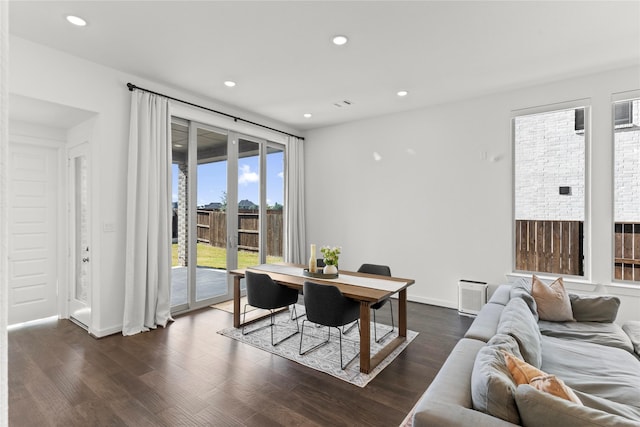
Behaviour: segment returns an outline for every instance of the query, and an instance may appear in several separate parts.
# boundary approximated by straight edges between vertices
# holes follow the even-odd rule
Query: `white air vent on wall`
[[[459,290],[459,314],[476,315],[487,301],[487,292],[488,286],[485,282],[481,282],[466,280],[459,280],[458,284]]]

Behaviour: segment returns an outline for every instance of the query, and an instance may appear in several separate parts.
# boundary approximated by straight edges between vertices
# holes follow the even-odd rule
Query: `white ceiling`
[[[402,111],[623,66],[640,64],[640,1],[509,1],[371,1],[256,1],[49,1],[10,1],[9,29],[12,34],[139,76],[266,116],[301,130]],[[89,22],[85,28],[73,27],[64,20],[66,14],[77,14]],[[345,33],[351,41],[341,48],[330,43],[332,35]],[[223,80],[237,81],[236,88],[224,87]],[[409,95],[401,99],[395,95],[398,90],[409,90]],[[335,107],[345,100],[353,102],[351,106]],[[309,120],[302,117],[307,111],[314,115]]]

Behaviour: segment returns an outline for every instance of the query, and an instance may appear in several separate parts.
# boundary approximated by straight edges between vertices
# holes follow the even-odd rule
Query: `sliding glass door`
[[[202,124],[175,118],[172,123],[173,163],[172,167],[173,223],[172,313],[201,307],[230,299],[232,295],[232,282],[227,273],[228,269],[242,268],[266,262],[282,261],[282,218],[284,194],[284,147],[275,143]]]

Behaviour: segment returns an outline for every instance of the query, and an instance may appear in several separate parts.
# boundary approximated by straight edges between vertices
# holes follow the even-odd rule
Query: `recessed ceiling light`
[[[232,87],[236,86],[236,82],[228,80],[228,81],[223,82],[225,83],[223,84],[228,87]]]
[[[86,26],[87,24],[87,22],[83,19],[77,16],[71,15],[67,15],[66,17],[67,21],[74,25],[79,26]]]
[[[402,97],[406,96],[408,95],[408,91],[404,90],[402,90],[397,92],[397,96]]]
[[[306,113],[302,115],[306,118],[311,118],[312,116],[312,114],[310,113]]]
[[[342,35],[337,35],[333,37],[332,42],[336,45],[340,46],[345,44],[348,42],[348,38],[346,36]]]

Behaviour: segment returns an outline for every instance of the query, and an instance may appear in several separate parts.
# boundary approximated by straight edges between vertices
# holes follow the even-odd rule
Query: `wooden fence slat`
[[[227,223],[226,212],[203,210],[197,210],[197,238],[199,242],[206,243],[213,246],[220,247],[226,247],[227,241],[227,236],[226,231]],[[260,236],[259,231],[260,218],[258,212],[254,211],[240,211],[237,218],[238,228],[238,248],[251,251],[257,251],[259,247]],[[267,256],[282,257],[283,251],[283,217],[282,210],[267,210],[267,228],[266,232],[267,250]]]
[[[554,221],[532,220],[516,220],[516,269],[521,270],[583,276],[583,223],[579,221]]]
[[[640,244],[640,223],[616,223],[614,227],[615,238],[614,239],[615,245],[614,252],[615,256],[614,263],[614,278],[617,280],[640,281]]]

